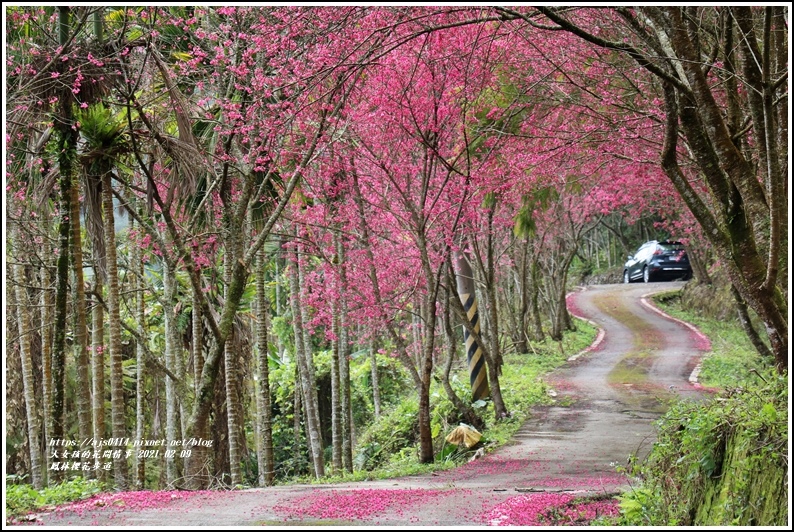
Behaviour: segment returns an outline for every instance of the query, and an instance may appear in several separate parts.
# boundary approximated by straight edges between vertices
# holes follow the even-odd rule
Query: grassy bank
[[[630,472],[643,480],[621,497],[621,516],[607,524],[634,526],[782,526],[788,521],[788,377],[779,374],[759,356],[736,320],[707,318],[697,311],[682,308],[678,291],[655,296],[656,304],[668,314],[696,325],[712,342],[712,351],[703,359],[700,380],[703,385],[720,391],[704,402],[678,402],[657,422],[658,438],[648,458]]]
[[[769,361],[763,360],[753,346],[740,326],[738,319],[712,319],[693,309],[684,309],[681,304],[680,290],[655,295],[654,302],[659,308],[671,315],[694,325],[710,339],[712,346],[712,351],[704,357],[698,381],[704,386],[723,389],[746,385],[751,383],[760,384],[762,380],[757,376],[770,368]]]

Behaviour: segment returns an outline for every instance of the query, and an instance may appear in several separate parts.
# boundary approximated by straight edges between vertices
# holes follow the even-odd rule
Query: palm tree
[[[121,441],[128,436],[126,429],[122,366],[120,302],[120,295],[116,245],[115,222],[111,176],[118,157],[128,150],[127,140],[124,132],[126,125],[115,116],[111,110],[100,104],[95,104],[80,114],[81,129],[80,134],[85,143],[81,159],[87,172],[101,183],[102,208],[105,255],[104,267],[108,288],[107,301],[108,317],[110,370],[112,437]],[[114,477],[117,489],[126,489],[128,482],[128,469],[124,446],[116,445],[113,451],[121,451],[120,457],[114,458]]]

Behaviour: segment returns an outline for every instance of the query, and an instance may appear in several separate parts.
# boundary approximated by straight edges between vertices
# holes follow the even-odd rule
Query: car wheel
[[[628,270],[625,270],[624,273],[623,277],[623,281],[625,284],[629,284],[631,282]]]
[[[650,273],[647,267],[646,267],[644,268],[643,269],[643,281],[646,283],[650,282],[651,278],[650,277]]]

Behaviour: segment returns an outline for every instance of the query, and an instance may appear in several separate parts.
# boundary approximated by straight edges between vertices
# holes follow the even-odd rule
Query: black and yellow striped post
[[[457,291],[468,318],[478,336],[480,332],[480,327],[477,301],[475,295],[473,276],[471,267],[465,255],[461,251],[454,254],[455,262]],[[475,340],[468,329],[464,327],[464,335],[473,401],[488,398],[490,394],[487,377],[487,370],[481,346]]]

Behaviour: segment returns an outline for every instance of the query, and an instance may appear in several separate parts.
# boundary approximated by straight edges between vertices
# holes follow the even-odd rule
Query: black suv
[[[666,280],[678,279],[689,280],[692,276],[692,271],[684,245],[676,241],[649,241],[642,245],[633,256],[628,256],[627,261],[624,266],[623,279],[624,283],[628,283],[641,280],[647,283],[655,280],[668,279]]]

